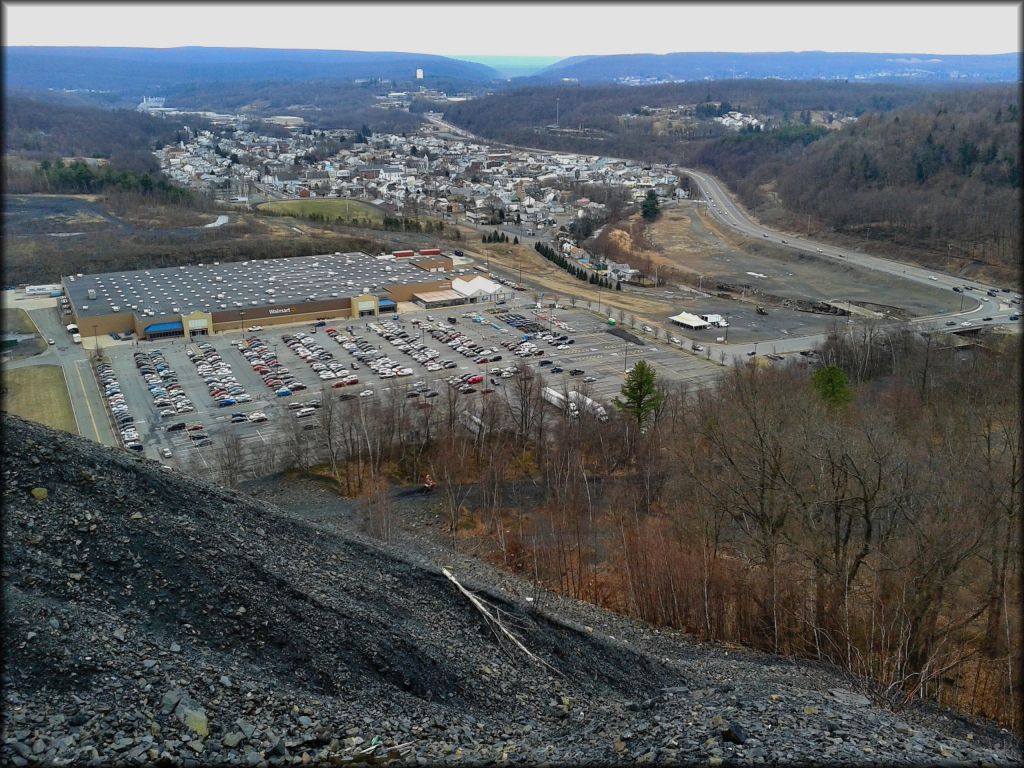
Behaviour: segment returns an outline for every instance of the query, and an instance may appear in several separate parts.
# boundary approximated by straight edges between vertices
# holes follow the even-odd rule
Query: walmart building
[[[62,277],[62,285],[75,321],[83,337],[133,331],[139,338],[187,337],[240,329],[253,324],[265,325],[368,316],[395,311],[398,302],[414,301],[416,294],[450,289],[452,260],[442,255],[372,257],[360,252],[239,262],[203,264],[157,269]]]

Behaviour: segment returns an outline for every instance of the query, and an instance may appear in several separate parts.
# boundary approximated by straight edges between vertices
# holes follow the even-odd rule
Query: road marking
[[[87,409],[94,431],[96,438],[95,442],[102,444],[100,437],[98,428],[89,400],[88,396],[78,363],[87,361],[75,360],[75,369],[79,380],[83,395],[83,399]],[[77,423],[77,415],[76,420]]]

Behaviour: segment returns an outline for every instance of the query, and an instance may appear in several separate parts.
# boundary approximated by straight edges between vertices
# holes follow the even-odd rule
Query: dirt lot
[[[748,294],[754,297],[760,292],[775,296],[813,301],[852,302],[895,316],[917,316],[955,310],[960,306],[956,297],[930,287],[910,282],[895,282],[887,276],[799,253],[724,230],[689,203],[664,210],[660,219],[649,228],[649,237],[657,252],[654,261],[691,274],[703,275],[703,290],[714,293],[718,282],[748,286]]]

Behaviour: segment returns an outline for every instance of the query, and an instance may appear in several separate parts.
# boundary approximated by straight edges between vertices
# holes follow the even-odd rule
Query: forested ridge
[[[181,130],[181,120],[171,120],[125,109],[107,109],[32,97],[24,94],[11,94],[4,98],[4,153],[17,153],[38,156],[92,157],[110,159],[133,152],[150,152],[156,145],[174,142]],[[191,115],[188,122],[193,129],[209,128],[209,122]]]
[[[784,133],[736,134],[705,145],[697,154],[696,164],[709,169],[724,179],[749,207],[756,208],[766,202],[765,187],[772,185],[789,212],[812,216],[839,232],[933,250],[938,257],[980,261],[1011,275],[1019,268],[1021,167],[1019,96],[1013,88],[935,94],[922,103],[888,113],[869,113],[841,131],[787,141]]]
[[[768,223],[801,229],[814,225],[811,234],[864,237],[950,270],[983,264],[994,276],[1010,280],[1018,271],[1020,244],[1020,95],[1012,85],[975,88],[927,88],[893,85],[737,81],[648,87],[538,88],[498,95],[453,106],[445,114],[452,122],[482,136],[528,146],[632,158],[645,162],[674,162],[708,170],[723,179],[747,207]],[[770,126],[765,131],[726,131],[711,122],[701,138],[654,134],[650,121],[618,119],[642,107],[727,102],[733,109],[762,117]],[[603,140],[556,135],[538,129],[553,123],[556,97],[562,126],[591,128],[605,133]],[[828,130],[808,119],[811,110],[844,113],[859,119],[839,130]]]

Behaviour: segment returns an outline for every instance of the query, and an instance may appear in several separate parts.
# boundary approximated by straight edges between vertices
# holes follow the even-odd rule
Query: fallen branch
[[[492,630],[496,628],[527,656],[531,660],[562,676],[562,673],[526,648],[521,641],[504,626],[498,617],[491,613],[481,600],[459,583],[447,568],[441,568],[442,572],[485,618]]]

